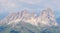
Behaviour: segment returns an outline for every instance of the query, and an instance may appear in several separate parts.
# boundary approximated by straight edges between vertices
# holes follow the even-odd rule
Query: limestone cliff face
[[[40,18],[40,23],[43,24],[51,26],[52,25],[58,25],[55,18],[54,12],[49,8],[47,9],[42,11],[39,17],[37,18]]]
[[[11,24],[16,24],[22,21],[27,22],[25,23],[29,23],[33,25],[38,26],[39,24],[42,25],[53,26],[54,24],[54,26],[58,25],[55,18],[54,12],[49,8],[47,9],[42,11],[38,17],[35,17],[38,15],[33,12],[34,13],[30,13],[26,10],[20,11],[22,12],[11,13],[5,18],[3,20],[2,19],[0,24],[6,24],[10,25]],[[3,22],[4,22],[5,23],[3,23]]]

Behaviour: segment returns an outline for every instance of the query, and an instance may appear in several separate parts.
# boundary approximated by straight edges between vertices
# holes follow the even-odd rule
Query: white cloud
[[[18,0],[21,2],[31,4],[37,4],[42,2],[42,0]]]
[[[3,3],[9,1],[7,0],[0,0],[0,2],[2,2]]]
[[[30,9],[30,10],[36,10],[36,9],[39,10],[39,9],[44,9],[49,7],[49,8],[55,8],[55,6],[60,9],[59,7],[60,7],[60,4],[59,4],[60,0],[49,0],[47,1],[47,0],[16,0],[16,2],[18,2],[20,4],[18,5],[15,2],[11,2],[11,1],[15,1],[15,0],[12,0],[10,1],[10,0],[0,0],[1,4],[3,7],[9,8],[10,10],[13,10],[12,8],[14,8],[14,11],[17,6],[18,9],[24,9],[24,7],[27,9]],[[35,7],[29,7],[29,4],[34,4],[30,6],[34,6],[35,5]],[[27,6],[24,6],[25,4],[27,4]],[[22,6],[20,6],[21,4]],[[24,3],[22,4],[22,3]],[[53,4],[55,4],[53,5]],[[40,8],[40,7],[42,7]],[[19,2],[20,2],[20,3]],[[24,4],[24,5],[23,4]],[[41,5],[41,6],[40,6]],[[11,8],[11,9],[10,9]]]
[[[10,7],[15,8],[17,5],[14,3],[9,3],[5,4],[6,6],[10,8]]]
[[[7,0],[0,0],[1,6],[9,8],[14,7],[18,6],[13,2],[11,2]]]
[[[0,13],[3,12],[10,12],[11,9],[11,12],[16,10],[18,7],[18,5],[14,2],[12,2],[8,0],[0,0]]]

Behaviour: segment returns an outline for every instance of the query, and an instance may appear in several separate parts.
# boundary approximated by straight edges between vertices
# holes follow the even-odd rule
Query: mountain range
[[[7,15],[4,19],[0,20],[0,32],[3,33],[60,33],[60,28],[59,24],[58,24],[56,19],[55,16],[54,11],[53,11],[49,8],[46,9],[41,11],[41,14],[40,12],[38,16],[35,12],[31,12],[31,14],[28,10],[24,10],[20,12],[10,13],[9,12],[8,17]]]

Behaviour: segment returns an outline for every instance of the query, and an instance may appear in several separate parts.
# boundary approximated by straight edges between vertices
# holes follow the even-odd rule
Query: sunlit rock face
[[[57,26],[58,25],[55,18],[54,12],[49,8],[45,9],[47,10],[42,10],[42,11],[38,17],[37,18],[37,14],[33,12],[31,13],[30,13],[26,10],[20,11],[22,12],[11,13],[5,18],[3,20],[2,19],[0,23],[3,24],[8,24],[6,25],[16,24],[22,21],[27,22],[25,23],[29,23],[36,26],[42,25],[51,26]],[[4,22],[5,23],[3,23],[3,22]]]
[[[54,12],[49,8],[47,9],[42,11],[40,15],[40,23],[51,26],[52,25],[58,25],[55,18]]]

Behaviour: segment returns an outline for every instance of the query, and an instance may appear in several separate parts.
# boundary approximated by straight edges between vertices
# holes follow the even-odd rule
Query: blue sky
[[[26,9],[30,11],[34,11],[38,12],[44,9],[49,8],[53,9],[54,12],[55,10],[55,14],[57,18],[60,17],[59,13],[60,15],[60,0],[0,0],[0,16],[2,13],[2,16],[4,12],[15,12],[20,11],[24,9]]]

